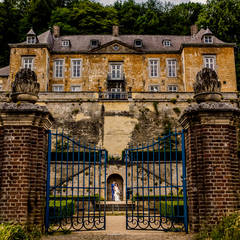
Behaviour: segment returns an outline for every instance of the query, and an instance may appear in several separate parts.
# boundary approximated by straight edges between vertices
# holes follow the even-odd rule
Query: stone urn
[[[12,84],[12,92],[10,96],[13,102],[17,102],[22,101],[20,102],[36,103],[38,99],[38,96],[40,85],[37,81],[37,77],[34,71],[33,70],[24,68],[25,69],[22,69],[16,74],[14,82]]]
[[[194,99],[195,99],[197,103],[206,102],[220,102],[222,98],[222,94],[220,93],[221,89],[221,84],[218,80],[218,77],[215,71],[211,69],[207,68],[203,68],[197,75],[196,77],[196,81],[194,84],[194,93],[195,91]]]

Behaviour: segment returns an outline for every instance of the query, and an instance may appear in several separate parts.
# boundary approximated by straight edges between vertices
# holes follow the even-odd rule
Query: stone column
[[[12,86],[13,90],[11,95],[12,103],[4,103],[0,104],[0,191],[0,222],[16,222],[29,225],[27,226],[37,225],[43,230],[44,225],[46,185],[47,165],[47,142],[48,130],[52,123],[53,119],[46,107],[40,106],[34,104],[38,97],[39,85],[37,82],[35,73],[30,70],[23,69],[18,73]]]
[[[218,101],[214,93],[201,94],[201,100],[196,97],[198,103],[188,107],[180,118],[180,123],[186,131],[185,140],[186,138],[186,157],[187,179],[188,210],[189,222],[189,226],[191,231],[195,232],[199,231],[202,227],[217,224],[222,217],[236,211],[239,204],[240,182],[240,169],[237,151],[238,134],[240,110],[229,104]],[[205,103],[203,95],[208,99]]]

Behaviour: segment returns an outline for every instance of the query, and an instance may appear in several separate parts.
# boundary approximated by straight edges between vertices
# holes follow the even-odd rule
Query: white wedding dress
[[[120,201],[120,191],[118,187],[116,185],[114,188],[114,197],[115,201]]]

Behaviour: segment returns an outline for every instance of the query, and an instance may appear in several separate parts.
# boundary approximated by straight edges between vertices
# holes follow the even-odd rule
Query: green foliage
[[[240,238],[240,215],[238,212],[227,217],[224,217],[222,221],[216,226],[212,228],[210,225],[210,227],[208,226],[203,229],[196,237],[195,240],[204,240],[208,239],[215,240],[239,240]]]
[[[54,220],[59,221],[65,218],[70,217],[74,214],[74,209],[75,201],[69,200],[65,200],[61,201],[57,200],[50,200],[49,203],[49,218],[52,219],[54,218]]]
[[[171,100],[170,98],[170,102],[174,104],[176,104],[177,100],[176,98],[172,98]]]
[[[50,23],[51,26],[55,24],[59,25],[61,28],[61,34],[104,34],[111,33],[112,29],[112,26],[118,24],[117,16],[117,12],[113,7],[109,6],[103,6],[99,3],[87,0],[79,0],[77,3],[73,4],[68,8],[64,7],[53,10]]]
[[[30,228],[32,229],[30,231],[26,226],[18,224],[8,223],[4,223],[0,224],[0,240],[40,240],[41,238],[41,233],[38,228],[34,227]]]
[[[178,107],[174,107],[176,108],[173,108],[173,111],[178,115],[180,115],[181,111]]]
[[[157,116],[158,114],[159,116],[158,106],[158,102],[153,102],[153,106]]]

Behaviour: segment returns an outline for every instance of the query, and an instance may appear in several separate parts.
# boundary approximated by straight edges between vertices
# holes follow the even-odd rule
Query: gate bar
[[[184,199],[184,222],[185,232],[188,233],[188,224],[187,207],[187,199],[186,182],[186,170],[185,153],[185,142],[184,131],[183,129],[181,134],[182,142],[182,162],[183,178],[183,191],[184,197],[183,195]]]
[[[48,133],[48,153],[47,170],[47,178],[46,195],[46,207],[45,224],[45,230],[47,233],[49,226],[49,203],[50,187],[50,170],[51,154],[51,130],[49,130]]]

